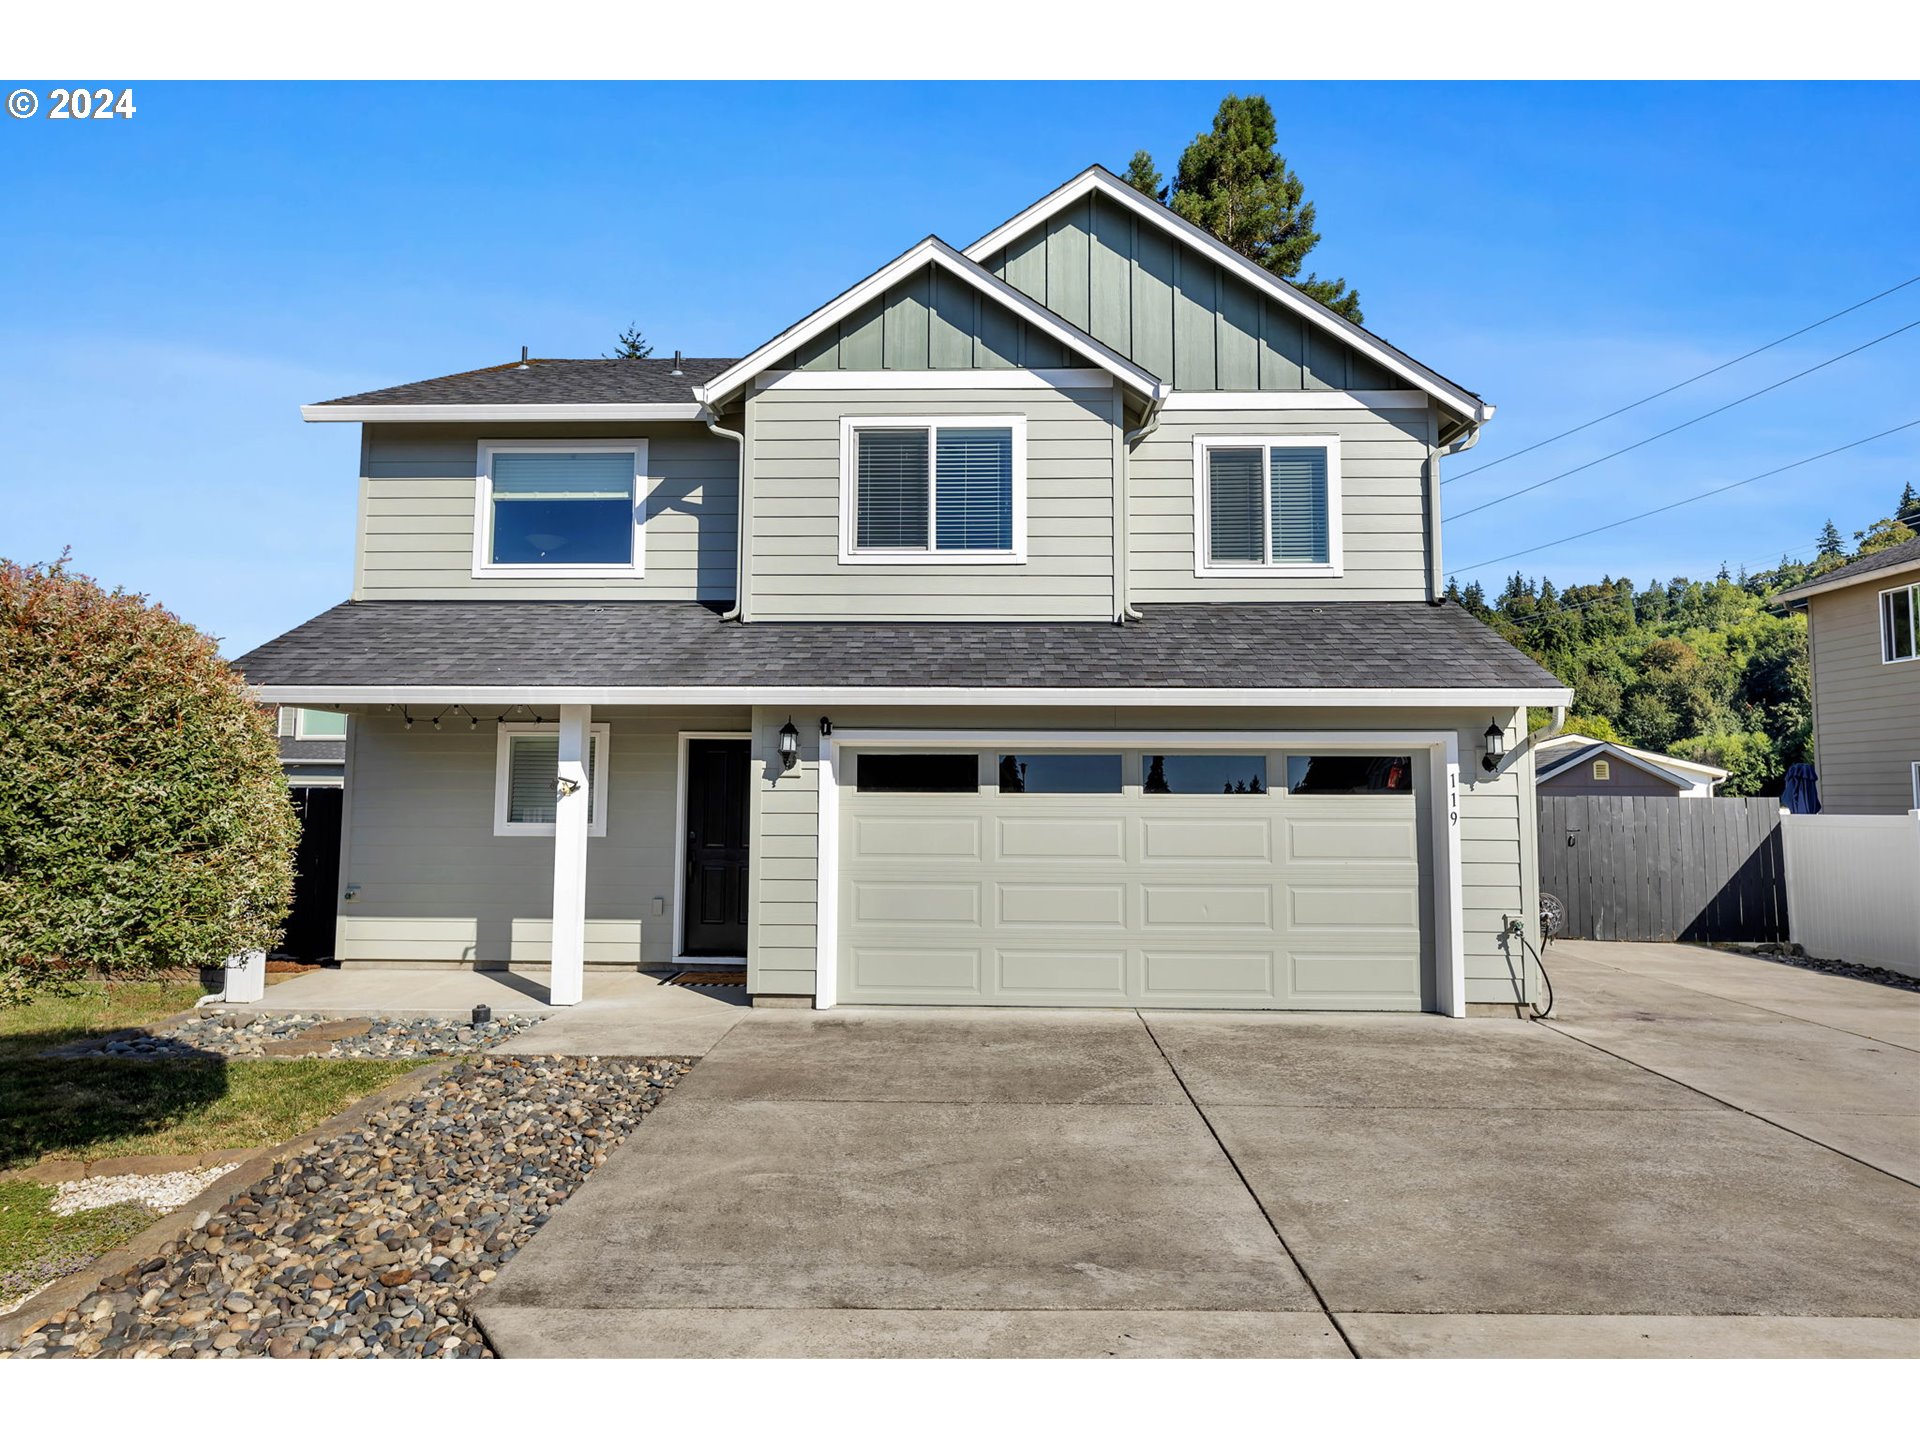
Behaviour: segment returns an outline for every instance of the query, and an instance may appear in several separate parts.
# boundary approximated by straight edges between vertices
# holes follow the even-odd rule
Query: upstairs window
[[[1339,437],[1251,437],[1197,437],[1195,441],[1195,572],[1197,576],[1286,575],[1339,575],[1341,570]]]
[[[1880,592],[1883,663],[1889,663],[1920,658],[1920,584]]]
[[[1019,563],[1025,559],[1025,426],[1024,417],[957,417],[941,419],[844,418],[841,433],[843,523],[840,560],[844,563]]]
[[[557,578],[640,575],[642,571],[640,505],[646,453],[645,442],[567,442],[482,443],[480,449],[475,526],[474,575],[539,575]]]

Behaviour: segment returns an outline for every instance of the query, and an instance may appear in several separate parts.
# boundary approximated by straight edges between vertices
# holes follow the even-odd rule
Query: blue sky
[[[1450,463],[1455,474],[1627,402],[1920,273],[1920,187],[1905,180],[1920,144],[1920,91],[1913,86],[1308,84],[1246,80],[1187,84],[937,85],[139,85],[130,122],[0,121],[8,222],[0,233],[0,555],[37,561],[71,545],[79,569],[152,595],[242,651],[345,597],[350,586],[357,427],[302,425],[299,403],[535,354],[596,356],[632,320],[666,353],[740,355],[930,231],[963,245],[1092,160],[1119,167],[1144,144],[1168,171],[1227,89],[1266,93],[1281,117],[1281,147],[1317,202],[1324,239],[1312,263],[1359,286],[1369,326],[1501,407],[1477,450]],[[1920,328],[1712,421],[1447,527],[1447,564],[1495,585],[1513,567],[1568,582],[1624,573],[1643,581],[1804,553],[1828,516],[1849,532],[1886,512],[1904,480],[1920,484],[1920,429],[1662,517],[1482,571],[1466,566],[1920,418]],[[1920,317],[1920,284],[1658,403],[1446,488],[1448,510],[1461,510],[1639,439]]]

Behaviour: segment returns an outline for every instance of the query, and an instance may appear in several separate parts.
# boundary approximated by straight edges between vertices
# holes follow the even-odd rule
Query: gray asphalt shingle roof
[[[679,364],[680,376],[671,375],[676,363],[671,359],[533,359],[492,367],[403,384],[322,402],[339,406],[479,404],[695,404],[692,387],[718,375],[735,361],[717,358],[684,358]]]
[[[921,687],[1308,688],[1559,688],[1561,682],[1457,606],[1378,602],[1157,605],[1127,626],[1093,623],[722,622],[716,608],[695,602],[375,601],[343,603],[234,661],[252,684],[271,686]]]
[[[1818,589],[1822,590],[1842,584],[1849,584],[1882,571],[1908,565],[1920,564],[1920,536],[1857,559],[1802,584],[1774,595],[1773,604],[1788,602],[1808,591]]]

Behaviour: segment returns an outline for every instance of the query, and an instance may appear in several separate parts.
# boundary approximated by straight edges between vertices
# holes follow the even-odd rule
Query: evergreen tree
[[[1843,537],[1831,519],[1827,520],[1820,537],[1817,552],[1820,559],[1835,559],[1845,557],[1845,547]]]
[[[1136,151],[1121,178],[1132,188],[1141,194],[1159,203],[1167,203],[1168,192],[1161,174],[1154,165],[1150,153],[1144,149]]]
[[[1197,135],[1183,152],[1169,196],[1147,151],[1136,152],[1124,178],[1134,189],[1170,204],[1175,213],[1207,230],[1234,250],[1357,324],[1363,319],[1358,295],[1342,278],[1322,280],[1316,272],[1300,275],[1305,259],[1322,238],[1315,228],[1315,206],[1304,198],[1304,184],[1277,151],[1277,127],[1271,107],[1264,97],[1228,95],[1221,102],[1210,130]]]
[[[1912,528],[1920,529],[1920,492],[1916,492],[1914,487],[1910,482],[1905,484],[1895,510],[1894,518]]]
[[[1492,613],[1484,595],[1484,588],[1478,580],[1469,583],[1462,594],[1461,601],[1463,608],[1478,618],[1485,619]]]
[[[645,338],[637,325],[629,325],[617,338],[615,352],[602,358],[619,359],[648,359],[653,354],[653,347]]]
[[[1732,578],[1727,564],[1723,559],[1716,576],[1717,583],[1726,583]]]
[[[1462,600],[1460,588],[1456,577],[1450,577],[1444,593],[1444,599],[1455,604],[1460,604]]]

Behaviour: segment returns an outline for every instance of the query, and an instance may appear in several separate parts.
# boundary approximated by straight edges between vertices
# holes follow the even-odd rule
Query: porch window
[[[496,762],[495,832],[496,836],[554,835],[558,795],[558,725],[542,723],[503,723],[499,728]],[[590,725],[587,767],[589,778],[589,835],[606,835],[608,724]]]
[[[1195,575],[1339,575],[1341,564],[1339,521],[1339,437],[1212,437],[1195,439]]]
[[[1920,583],[1880,593],[1883,662],[1889,663],[1920,658]]]
[[[346,734],[347,718],[344,714],[303,708],[295,711],[294,738],[306,740],[343,738]]]
[[[641,574],[640,478],[645,468],[645,442],[525,442],[515,445],[485,443],[480,447],[474,574],[538,574],[560,578]]]
[[[1025,420],[1016,416],[937,419],[845,419],[842,423],[842,563],[1016,563],[1025,559]]]

